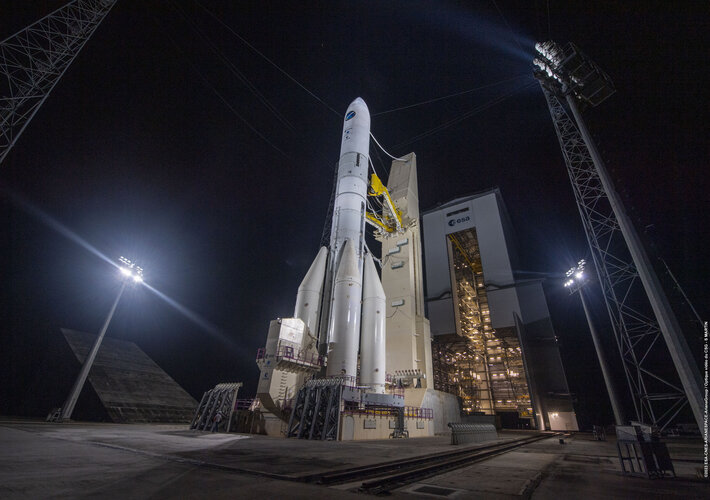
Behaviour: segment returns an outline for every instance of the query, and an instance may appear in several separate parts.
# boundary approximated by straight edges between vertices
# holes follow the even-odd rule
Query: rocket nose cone
[[[347,109],[344,119],[346,123],[357,117],[358,121],[366,120],[369,127],[370,114],[368,107],[364,100],[362,98],[358,97],[350,103]]]
[[[358,97],[352,101],[348,107],[348,112],[355,111],[359,113],[366,113],[369,117],[369,110],[367,105],[363,99]]]

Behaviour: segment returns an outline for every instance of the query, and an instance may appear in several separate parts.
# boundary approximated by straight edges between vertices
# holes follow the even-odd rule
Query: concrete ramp
[[[117,423],[147,423],[152,422],[175,423],[190,423],[198,403],[134,343],[105,338],[102,343],[88,377],[88,381],[100,400],[111,420]],[[61,328],[63,335],[80,364],[83,363],[96,338],[93,334]]]

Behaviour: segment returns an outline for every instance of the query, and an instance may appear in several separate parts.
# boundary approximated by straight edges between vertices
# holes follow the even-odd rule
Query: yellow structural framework
[[[387,189],[377,175],[373,173],[370,178],[370,189],[369,196],[382,196],[385,204],[393,217],[383,220],[371,212],[367,212],[366,216],[367,222],[379,228],[388,233],[396,232],[403,232],[403,225],[401,217],[401,213],[395,206]],[[394,221],[394,225],[390,224]]]

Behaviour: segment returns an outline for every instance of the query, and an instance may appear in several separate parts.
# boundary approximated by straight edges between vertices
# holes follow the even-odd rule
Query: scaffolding
[[[3,161],[50,93],[114,5],[117,0],[74,0],[17,33],[0,42],[0,164]]]
[[[518,412],[518,418],[532,418],[532,409],[519,338],[514,328],[493,329],[492,325],[476,230],[472,228],[449,235],[447,240],[455,307],[457,335],[436,336],[433,347],[434,375],[435,388],[461,397],[463,413],[492,415],[503,412]]]

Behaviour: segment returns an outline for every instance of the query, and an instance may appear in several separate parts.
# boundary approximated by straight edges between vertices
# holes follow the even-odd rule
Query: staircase
[[[340,413],[340,405],[342,394],[342,379],[319,379],[309,381],[299,390],[289,421],[286,437],[295,437],[300,439],[323,440],[338,440],[338,428]]]

